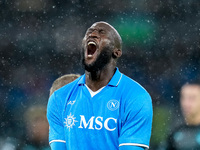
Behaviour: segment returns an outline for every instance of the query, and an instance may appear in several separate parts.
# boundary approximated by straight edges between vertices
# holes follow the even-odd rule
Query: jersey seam
[[[121,76],[117,84],[116,85],[117,87],[120,82],[122,78],[123,74],[121,72]]]

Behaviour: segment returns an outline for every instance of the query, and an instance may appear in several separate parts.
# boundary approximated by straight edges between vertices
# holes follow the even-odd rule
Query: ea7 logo
[[[72,101],[70,101],[66,104],[69,105],[73,105],[74,104],[76,100]]]
[[[80,126],[77,128],[83,128],[87,129],[86,128],[94,130],[94,129],[99,130],[101,130],[103,127],[109,131],[114,131],[116,129],[117,119],[113,118],[109,117],[111,118],[107,118],[104,122],[103,117],[98,116],[98,117],[95,118],[93,115],[88,121],[88,122],[86,121],[85,116],[81,115],[79,116],[81,117]],[[109,122],[113,122],[115,125],[115,126],[111,128],[111,127],[108,126]]]

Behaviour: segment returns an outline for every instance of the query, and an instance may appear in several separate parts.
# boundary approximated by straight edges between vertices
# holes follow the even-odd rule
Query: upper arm
[[[61,113],[62,108],[59,108],[59,103],[58,105],[55,97],[55,94],[53,94],[49,99],[47,109],[47,117],[49,124],[49,142],[50,144],[54,142],[59,143],[57,142],[63,143],[67,142],[65,141],[64,130],[62,118],[62,111]]]
[[[125,102],[124,109],[124,114],[122,117],[122,127],[120,133],[119,142],[120,150],[125,149],[129,149],[133,150],[141,148],[143,149],[147,148],[148,150],[150,140],[152,124],[153,113],[151,97],[150,96],[147,92],[143,92],[143,93],[139,95],[135,98],[136,97],[131,97]]]

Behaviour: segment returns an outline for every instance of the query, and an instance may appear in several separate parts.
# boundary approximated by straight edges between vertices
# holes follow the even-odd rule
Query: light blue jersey
[[[115,150],[128,146],[148,148],[150,140],[153,114],[151,97],[143,87],[128,77],[121,73],[116,68],[116,72],[108,84],[98,93],[92,97],[91,96],[85,83],[85,75],[82,76],[56,91],[54,93],[49,99],[47,111],[47,117],[50,125],[49,136],[49,143],[57,142],[66,143],[66,150]]]

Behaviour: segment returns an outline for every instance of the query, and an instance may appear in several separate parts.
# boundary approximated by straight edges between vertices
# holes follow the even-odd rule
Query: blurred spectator
[[[53,92],[57,90],[67,84],[73,81],[79,77],[81,76],[78,74],[67,74],[65,75],[64,75],[60,77],[54,81],[50,90],[50,97],[53,93]]]
[[[48,132],[49,126],[46,117],[46,107],[41,105],[33,105],[27,109],[25,113],[24,118],[25,131],[22,131],[20,132],[24,132],[24,136],[20,139],[19,138],[17,139],[13,137],[8,137],[4,139],[3,140],[3,136],[0,140],[0,149],[3,150],[50,150],[50,148],[48,142]]]
[[[170,135],[166,144],[167,144],[166,148],[159,148],[162,150],[196,150],[200,149],[200,83],[196,82],[192,82],[190,83],[186,83],[186,84],[182,86],[181,90],[180,101],[181,110],[185,121],[185,123],[174,130],[172,134]]]
[[[28,108],[28,109],[25,114],[24,117],[26,132],[21,144],[19,145],[17,149],[20,150],[50,150],[50,148],[48,142],[48,132],[49,126],[46,117],[46,107],[41,105],[35,105]]]

